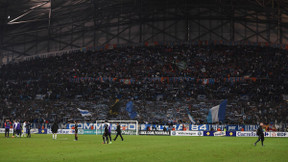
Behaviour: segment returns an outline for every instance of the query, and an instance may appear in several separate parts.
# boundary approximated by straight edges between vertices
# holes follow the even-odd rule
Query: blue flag
[[[92,116],[92,114],[87,110],[82,110],[84,109],[77,108],[81,115],[84,116]]]
[[[187,108],[186,109],[188,116],[188,117],[192,124],[196,124],[195,120],[193,118]]]
[[[129,114],[130,118],[133,119],[136,117],[137,117],[137,112],[133,110],[133,103],[134,102],[130,101],[126,104],[126,110]]]
[[[227,100],[225,100],[221,102],[220,105],[215,106],[210,109],[207,117],[207,122],[210,123],[222,122],[223,123],[225,119],[225,114],[226,110]]]
[[[129,113],[133,112],[133,103],[134,102],[130,101],[126,104],[126,111],[130,112]]]

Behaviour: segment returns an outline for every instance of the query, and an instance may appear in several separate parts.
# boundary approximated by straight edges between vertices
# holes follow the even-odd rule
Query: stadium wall
[[[258,137],[255,131],[164,131],[161,130],[157,131],[139,131],[139,135],[146,135],[167,136],[211,136],[218,137],[216,136],[235,137]],[[264,132],[265,137],[281,137],[288,138],[288,132]],[[51,130],[49,129],[31,129],[31,133],[34,134],[52,134]],[[79,133],[77,134],[88,135],[96,135],[96,132],[95,130],[83,129],[79,129]],[[74,129],[58,129],[58,134],[73,134],[75,133]],[[127,131],[122,131],[123,136],[124,135],[131,135],[134,133]],[[5,129],[4,128],[0,128],[0,133],[5,133]],[[10,134],[12,134],[14,129],[10,129]],[[99,132],[97,135],[101,135],[104,133]],[[116,134],[113,130],[111,134]]]

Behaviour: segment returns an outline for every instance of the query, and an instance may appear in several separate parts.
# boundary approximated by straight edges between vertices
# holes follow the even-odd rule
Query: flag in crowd
[[[227,98],[226,100],[222,101],[219,105],[212,107],[209,111],[207,118],[207,122],[210,123],[222,122],[223,123],[225,119],[225,115],[227,102]]]
[[[82,116],[92,116],[92,115],[88,110],[84,110],[79,108],[77,108],[79,112],[80,112]]]
[[[134,119],[137,115],[137,113],[133,108],[133,103],[134,102],[130,101],[126,104],[126,111],[129,113],[130,119]]]
[[[187,108],[186,107],[188,117],[192,124],[196,124],[195,120],[193,118]]]

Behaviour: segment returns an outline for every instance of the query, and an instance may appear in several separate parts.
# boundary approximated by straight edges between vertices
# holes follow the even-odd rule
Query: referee
[[[258,138],[258,140],[254,143],[255,147],[257,143],[261,140],[262,146],[265,146],[263,145],[264,139],[264,134],[262,126],[263,126],[263,123],[260,123],[260,126],[258,128],[256,134],[257,132]]]
[[[118,135],[121,137],[122,141],[124,140],[121,134],[121,129],[119,123],[117,123],[116,133],[117,132],[115,139],[114,137],[114,141],[117,139]]]

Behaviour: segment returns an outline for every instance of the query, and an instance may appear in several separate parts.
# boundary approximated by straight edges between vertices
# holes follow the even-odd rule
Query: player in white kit
[[[26,135],[26,121],[24,121],[22,128],[23,128],[22,131],[22,137],[25,137]]]

